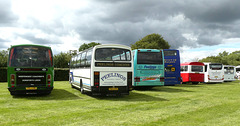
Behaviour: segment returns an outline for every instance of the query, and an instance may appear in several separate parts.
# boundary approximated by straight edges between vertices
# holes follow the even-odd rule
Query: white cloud
[[[236,51],[240,50],[240,47],[237,45],[240,45],[240,41],[238,42],[235,41],[231,42],[230,41],[232,40],[230,40],[226,42],[226,43],[218,45],[212,46],[203,46],[199,48],[193,48],[184,46],[184,47],[179,48],[180,52],[181,62],[190,62],[197,61],[197,60],[205,58],[209,56],[216,56],[224,51],[231,53],[235,51]]]

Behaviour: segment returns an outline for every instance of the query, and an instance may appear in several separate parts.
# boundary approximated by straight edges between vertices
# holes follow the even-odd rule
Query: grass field
[[[7,89],[7,83],[0,83],[0,125],[39,125],[43,126],[48,125],[52,126],[53,125],[84,125],[88,126],[98,125],[102,126],[123,125],[144,125],[148,126],[153,125],[215,125],[223,125],[227,126],[238,125],[240,124],[240,82],[238,81],[219,84],[202,84],[196,85],[186,84],[175,86],[156,87],[150,90],[140,91],[133,90],[129,96],[113,97],[94,97],[86,95],[82,95],[79,90],[72,89],[67,81],[57,81],[54,85],[54,89],[50,95],[40,96],[29,95],[23,96],[11,96]]]

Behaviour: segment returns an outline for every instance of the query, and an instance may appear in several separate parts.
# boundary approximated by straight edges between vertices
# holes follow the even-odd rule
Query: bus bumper
[[[129,95],[130,88],[129,90],[128,87],[118,86],[113,87],[111,86],[103,86],[105,87],[101,86],[103,87],[94,87],[90,88],[92,89],[92,94],[95,95],[105,95],[109,96],[116,95]]]
[[[21,94],[50,94],[53,89],[53,87],[47,87],[41,88],[37,90],[29,90],[19,89],[15,87],[8,87],[9,92],[14,95]]]

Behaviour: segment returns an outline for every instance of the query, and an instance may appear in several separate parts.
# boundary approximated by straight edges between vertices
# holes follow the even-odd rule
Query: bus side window
[[[182,67],[180,68],[182,73],[184,70],[184,66],[180,66]]]
[[[181,66],[181,72],[188,71],[188,66]]]
[[[80,62],[81,54],[79,54],[76,62],[77,66],[78,69],[80,66]]]
[[[131,54],[129,50],[127,53],[126,51],[127,59],[127,60],[131,60]]]
[[[91,60],[92,54],[92,50],[90,50],[87,52],[86,61],[86,67],[90,67],[91,65]]]
[[[74,68],[77,68],[77,62],[78,56],[76,55],[74,59]]]
[[[80,62],[81,66],[81,67],[85,67],[86,59],[86,52],[83,52],[81,56],[81,64]]]
[[[75,68],[75,57],[72,57],[72,63],[71,61],[72,68]]]

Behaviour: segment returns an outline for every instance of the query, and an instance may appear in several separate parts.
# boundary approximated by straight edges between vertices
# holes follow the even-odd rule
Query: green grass
[[[0,125],[38,125],[42,126],[49,125],[65,125],[69,126],[74,125],[84,125],[89,126],[98,125],[102,126],[103,125],[109,126],[116,125],[142,125],[146,126],[155,125],[186,125],[190,126],[195,125],[222,125],[227,126],[240,124],[240,82],[238,81],[219,84],[210,84],[188,85],[186,84],[175,86],[156,87],[150,90],[132,91],[129,96],[113,97],[94,97],[86,95],[82,95],[79,90],[72,89],[67,81],[57,81],[54,85],[54,89],[50,95],[44,96],[45,95],[37,96],[33,95],[19,96],[11,96],[7,89],[7,83],[0,83]]]

